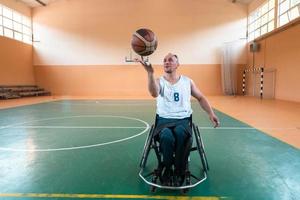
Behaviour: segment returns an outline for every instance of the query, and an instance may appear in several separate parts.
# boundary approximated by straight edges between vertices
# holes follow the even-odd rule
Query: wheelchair
[[[198,126],[195,125],[192,120],[192,115],[188,118],[191,134],[191,136],[186,147],[188,157],[184,174],[184,178],[179,185],[176,181],[175,173],[170,174],[171,177],[169,177],[171,181],[168,185],[163,184],[162,172],[164,168],[162,160],[162,155],[160,149],[158,138],[156,136],[159,130],[158,131],[157,122],[158,116],[156,114],[155,123],[152,125],[144,145],[142,156],[140,163],[140,169],[139,176],[146,184],[150,185],[151,192],[155,192],[157,188],[166,189],[176,190],[180,190],[184,193],[188,192],[190,188],[192,188],[198,185],[206,180],[209,169],[209,165],[208,164],[203,142]],[[198,152],[202,165],[202,169],[199,169],[201,176],[197,176],[192,173],[189,169],[190,155],[191,152]],[[146,173],[144,172],[146,167],[149,154],[151,150],[154,150],[158,163],[157,167],[154,171]],[[172,168],[173,172],[174,172],[174,162]]]

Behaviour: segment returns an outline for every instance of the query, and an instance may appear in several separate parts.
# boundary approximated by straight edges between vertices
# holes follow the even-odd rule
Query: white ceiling
[[[36,7],[43,6],[39,3],[37,2],[39,1],[34,0],[16,0],[19,1],[24,2],[26,4],[31,7]],[[52,0],[38,0],[45,4],[48,4],[54,1]]]
[[[32,7],[36,7],[43,6],[36,0],[18,0],[16,1],[21,1],[28,5],[28,6]],[[239,3],[248,4],[254,0],[228,0],[232,2]],[[55,1],[59,1],[57,0],[38,0],[41,1],[43,3],[47,5]]]

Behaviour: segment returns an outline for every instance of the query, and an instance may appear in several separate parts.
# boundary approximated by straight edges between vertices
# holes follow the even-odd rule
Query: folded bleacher
[[[39,87],[35,85],[24,85],[6,86],[1,86],[0,84],[0,99],[13,99],[25,97],[44,96],[48,96],[52,94],[48,91],[43,90],[45,89]]]

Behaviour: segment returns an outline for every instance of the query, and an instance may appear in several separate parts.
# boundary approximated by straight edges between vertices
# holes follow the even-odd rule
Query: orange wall
[[[248,12],[250,13],[267,1],[268,0],[253,0],[248,6]]]
[[[264,66],[268,68],[276,69],[275,96],[276,99],[286,100],[300,102],[300,81],[299,77],[300,73],[300,42],[299,38],[300,32],[300,23],[283,31],[275,34],[260,41],[259,40],[260,47],[260,51],[254,54],[254,58],[255,66]],[[249,62],[249,66],[252,66],[252,53],[248,52]]]
[[[35,84],[34,74],[34,70],[32,64],[32,46],[12,39],[0,36],[0,85],[6,85],[31,84]]]
[[[31,84],[35,84],[33,64],[32,53],[32,46],[6,37],[0,36],[0,85],[8,85]],[[7,0],[0,0],[0,4],[4,5],[17,11],[27,16],[31,17],[31,9],[24,5],[24,4],[17,1]]]
[[[142,67],[137,65],[127,66],[118,65],[84,66],[77,66],[72,65],[68,66],[35,66],[35,74],[37,78],[37,84],[51,91],[54,95],[85,96],[99,96],[102,98],[151,98],[147,90],[147,77],[146,73]],[[221,94],[220,77],[220,65],[181,65],[179,69],[179,73],[186,75],[192,78],[194,81],[205,94],[212,95]],[[155,66],[155,72],[156,78],[162,74],[162,66]]]
[[[183,74],[190,75],[206,94],[214,95],[221,94],[220,64],[222,59],[222,49],[225,43],[238,40],[246,36],[246,27],[247,5],[234,4],[227,0],[203,0],[199,1],[189,0],[144,0],[134,1],[126,0],[122,1],[100,0],[70,0],[66,1],[55,1],[46,7],[41,7],[33,9],[33,30],[35,37],[38,42],[34,43],[34,58],[35,74],[38,84],[57,95],[78,95],[101,96],[107,98],[149,98],[146,81],[146,74],[142,68],[133,64],[125,63],[124,58],[129,55],[131,35],[137,28],[146,27],[154,31],[158,39],[158,48],[154,54],[150,56],[150,61],[157,66],[161,65],[164,56],[170,52],[178,54],[182,68]],[[238,59],[237,64],[246,63],[245,59]],[[158,69],[157,76],[163,74]],[[242,54],[246,55],[246,49]]]
[[[237,40],[246,36],[246,28],[247,6],[242,4],[234,4],[227,0],[143,0],[134,1],[130,0],[113,1],[109,0],[71,0],[63,1],[56,1],[45,7],[41,7],[33,9],[33,30],[36,40],[40,41],[35,44],[34,61],[34,65],[117,65],[124,64],[124,57],[129,54],[131,37],[133,32],[139,28],[144,27],[150,28],[156,33],[158,40],[158,49],[151,57],[151,62],[155,64],[161,64],[164,55],[171,51],[179,55],[181,63],[186,64],[221,64],[221,53],[224,43]]]

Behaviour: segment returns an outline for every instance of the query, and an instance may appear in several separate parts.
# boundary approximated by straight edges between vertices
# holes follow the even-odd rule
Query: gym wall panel
[[[299,38],[300,32],[300,23],[298,25],[280,33],[264,40],[260,42],[265,44],[264,55],[265,62],[267,67],[276,68],[276,74],[275,97],[278,99],[294,101],[300,102],[300,78],[299,80],[300,72],[300,42]]]
[[[300,81],[299,77],[300,73],[300,42],[299,38],[300,32],[300,23],[283,31],[270,36],[260,41],[259,42],[260,46],[260,50],[254,54],[254,60],[255,66],[264,66],[268,69],[276,69],[275,94],[275,98],[277,99],[300,102]],[[248,66],[252,66],[253,60],[253,55],[249,50],[248,55],[249,61]]]
[[[8,85],[35,84],[33,65],[32,52],[32,45],[29,45],[16,40],[11,39],[0,35],[0,85]],[[31,9],[24,4],[18,1],[8,0],[0,0],[0,4],[1,4],[17,11],[24,15],[31,17]]]
[[[43,66],[35,66],[35,74],[37,78],[37,84],[51,91],[54,95],[71,96],[96,96],[102,98],[126,98],[124,99],[138,98],[145,99],[152,98],[149,94],[147,88],[147,75],[142,66],[133,65],[125,67],[121,65],[83,66],[80,65],[76,66],[72,65],[64,66]],[[219,84],[220,76],[220,65],[181,65],[179,68],[179,72],[188,76],[195,82],[203,93],[207,95],[216,95],[221,93],[221,85]],[[163,71],[163,67],[155,65],[155,74],[157,78]]]
[[[164,57],[167,53],[172,52],[178,55],[184,74],[190,75],[199,83],[199,87],[208,95],[221,95],[221,88],[220,65],[222,61],[222,49],[225,43],[245,38],[246,32],[247,5],[234,4],[227,0],[203,0],[199,1],[189,0],[151,0],[141,0],[137,1],[131,0],[118,1],[104,0],[60,0],[52,3],[46,7],[41,7],[33,9],[33,30],[35,39],[33,56],[37,83],[49,90],[54,94],[61,95],[98,95],[108,98],[128,98],[133,97],[148,98],[147,85],[145,72],[135,65],[129,64],[124,61],[125,56],[130,56],[130,42],[132,33],[139,28],[146,27],[154,31],[158,38],[158,49],[150,58],[150,62],[156,65],[161,65]],[[247,60],[242,57],[237,60],[238,64],[245,64]],[[158,71],[156,75],[161,75],[162,71]],[[246,49],[242,54],[246,55]]]
[[[260,6],[268,0],[254,0],[249,4],[248,8],[248,12],[250,13]]]
[[[158,38],[158,49],[151,57],[151,62],[157,64],[161,64],[164,55],[169,52],[173,52],[179,55],[182,64],[221,64],[221,58],[223,43],[237,40],[246,36],[246,28],[247,6],[242,4],[234,4],[227,0],[202,0],[198,1],[190,0],[154,0],[150,1],[146,0],[141,0],[137,1],[133,0],[114,1],[108,0],[61,0],[55,1],[46,7],[41,7],[33,9],[33,29],[35,40],[40,41],[35,43],[34,61],[34,65],[117,65],[124,64],[124,56],[129,55],[130,47],[130,42],[132,33],[139,28],[144,27],[152,29],[156,34]]]
[[[30,85],[35,84],[34,71],[32,64],[32,46],[12,39],[0,36],[0,85]]]
[[[32,64],[32,46],[19,41],[4,37],[0,36],[0,85],[31,85],[35,84],[34,72]]]

